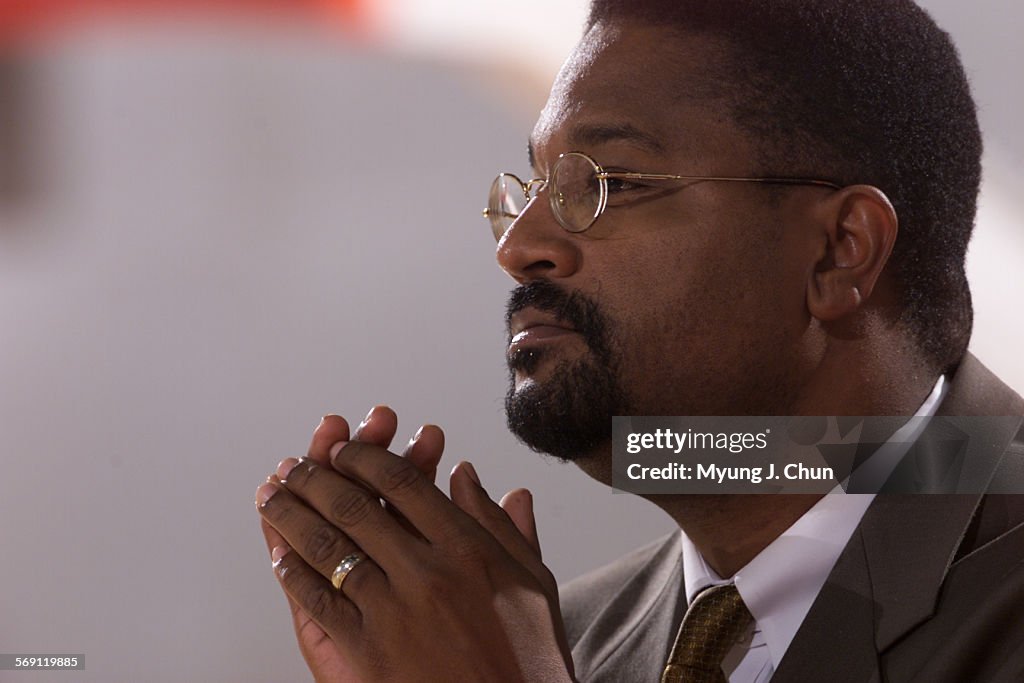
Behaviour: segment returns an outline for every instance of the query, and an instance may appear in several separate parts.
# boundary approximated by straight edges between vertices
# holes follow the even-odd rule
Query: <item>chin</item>
[[[532,450],[549,455],[563,461],[581,462],[601,459],[598,455],[610,452],[612,432],[611,416],[629,414],[629,409],[612,368],[586,360],[567,361],[561,360],[542,371],[537,367],[512,370],[510,385],[505,401],[506,414],[509,430]]]
[[[613,480],[612,443],[609,441],[571,460],[580,470],[595,480],[608,486],[612,486]]]

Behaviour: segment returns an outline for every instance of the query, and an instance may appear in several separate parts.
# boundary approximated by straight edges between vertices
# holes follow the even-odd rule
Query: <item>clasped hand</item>
[[[451,682],[556,682],[572,680],[572,661],[565,642],[554,578],[542,562],[529,493],[521,489],[508,493],[498,505],[487,495],[470,463],[461,463],[451,472],[450,499],[432,483],[445,441],[439,427],[424,426],[401,457],[387,450],[397,428],[397,418],[389,408],[375,408],[350,438],[348,423],[339,416],[327,416],[315,432],[307,457],[286,459],[257,491],[257,504],[278,580],[287,596],[300,648],[317,681],[339,683],[380,681]],[[355,555],[357,561],[336,589],[330,580],[340,562]]]

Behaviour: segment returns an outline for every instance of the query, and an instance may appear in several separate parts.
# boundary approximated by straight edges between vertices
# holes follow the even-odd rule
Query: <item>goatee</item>
[[[610,323],[596,302],[577,292],[569,294],[550,282],[541,280],[528,283],[515,289],[510,295],[506,313],[506,327],[510,326],[512,316],[527,307],[554,315],[559,322],[569,325],[581,336],[589,352],[583,359],[559,361],[544,383],[532,381],[516,390],[515,372],[533,375],[546,353],[543,347],[520,350],[509,358],[510,382],[505,404],[508,428],[517,438],[532,449],[566,461],[580,459],[612,439],[611,416],[631,414],[619,376],[618,355],[612,350]]]

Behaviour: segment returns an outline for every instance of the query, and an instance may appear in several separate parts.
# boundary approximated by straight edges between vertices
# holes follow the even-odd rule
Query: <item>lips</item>
[[[528,313],[524,312],[512,316],[510,323],[511,339],[509,345],[510,354],[526,347],[552,342],[578,333],[575,329],[553,318],[546,316],[542,316],[534,312]]]
[[[529,341],[539,341],[559,336],[576,333],[571,329],[550,325],[538,325],[526,329],[514,336],[511,341],[511,344],[517,344]]]

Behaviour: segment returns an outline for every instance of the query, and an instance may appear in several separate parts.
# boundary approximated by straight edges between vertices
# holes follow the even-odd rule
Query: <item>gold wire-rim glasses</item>
[[[625,171],[605,171],[593,158],[582,152],[574,151],[560,155],[548,178],[536,178],[526,182],[511,173],[501,173],[493,181],[490,192],[488,206],[482,213],[490,222],[496,240],[500,240],[521,212],[509,211],[507,197],[509,181],[521,189],[525,199],[523,211],[538,194],[556,179],[566,163],[585,163],[586,178],[588,182],[597,181],[598,196],[593,211],[586,211],[585,225],[574,221],[569,217],[569,202],[563,192],[553,185],[548,197],[552,212],[562,228],[571,233],[582,233],[589,229],[603,213],[607,206],[609,193],[608,180],[614,180],[703,182],[707,181],[816,186],[839,190],[841,186],[831,181],[805,178],[777,177],[696,176]]]

